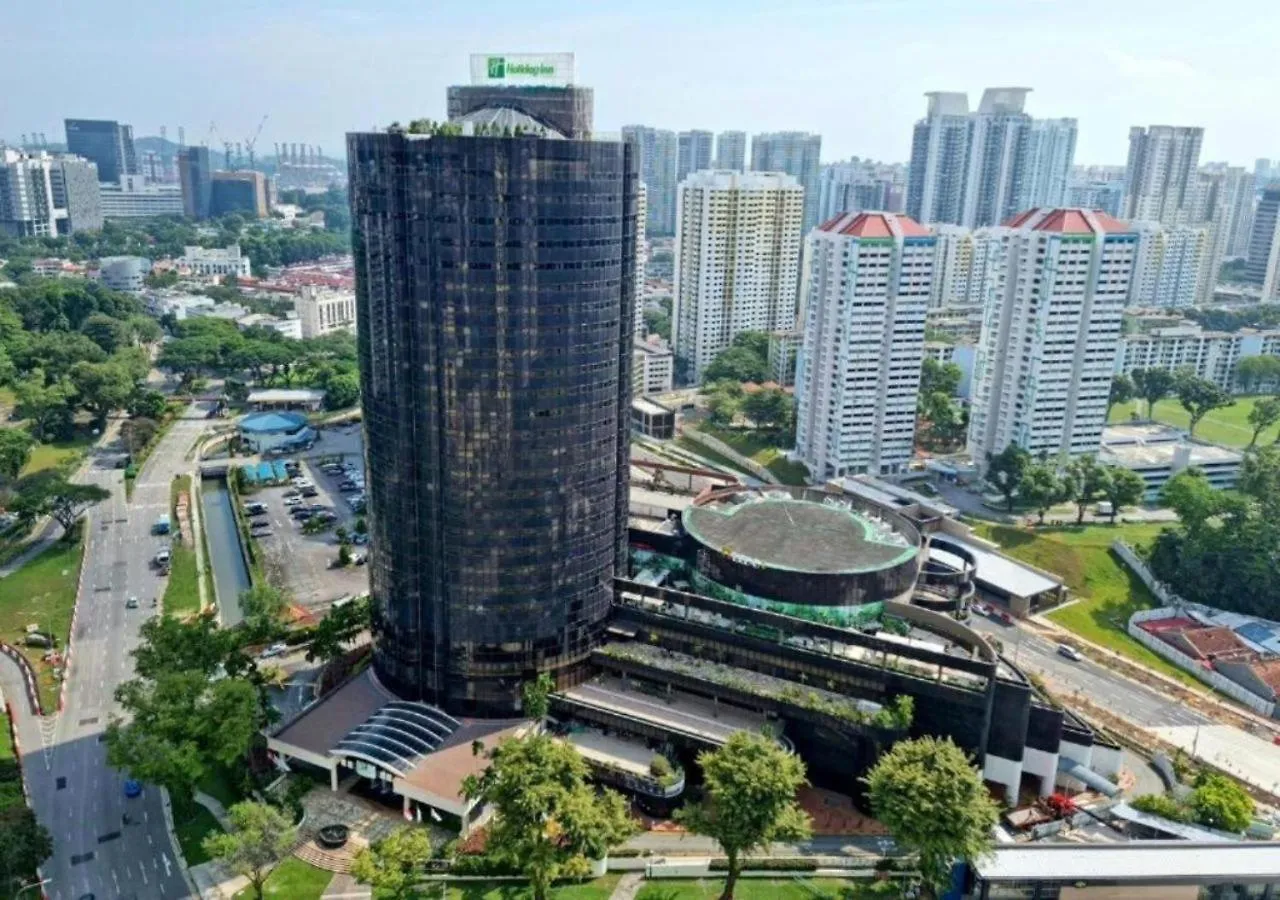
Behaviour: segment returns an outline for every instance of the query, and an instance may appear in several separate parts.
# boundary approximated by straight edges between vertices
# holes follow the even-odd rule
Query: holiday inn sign
[[[572,54],[476,54],[471,57],[472,85],[522,85],[565,86],[573,83],[574,59]]]

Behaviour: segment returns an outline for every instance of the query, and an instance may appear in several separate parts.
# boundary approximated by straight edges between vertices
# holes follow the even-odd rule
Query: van
[[[1099,501],[1096,506],[1096,514],[1102,516],[1110,516],[1114,514],[1114,505],[1109,501]]]
[[[155,565],[162,567],[169,564],[171,557],[171,552],[168,548],[159,550],[154,558]]]

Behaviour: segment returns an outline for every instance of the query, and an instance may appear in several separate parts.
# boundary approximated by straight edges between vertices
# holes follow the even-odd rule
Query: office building
[[[575,62],[572,54],[541,54],[527,57],[523,66],[507,56],[501,68],[491,68],[485,63],[494,57],[473,56],[471,85],[450,86],[447,90],[447,115],[451,121],[462,121],[465,117],[482,110],[515,110],[535,121],[530,125],[536,129],[546,128],[573,139],[588,139],[592,136],[594,96],[593,88],[575,84]]]
[[[1205,273],[1205,259],[1211,251],[1212,234],[1210,228],[1183,226],[1163,226],[1155,222],[1130,222],[1131,230],[1138,235],[1138,248],[1135,258],[1128,302],[1129,306],[1147,308],[1182,308],[1196,305]]]
[[[294,300],[294,309],[300,324],[302,338],[307,339],[318,337],[337,331],[355,332],[357,324],[355,296],[351,292],[331,290],[313,285],[302,285],[299,294]]]
[[[711,132],[696,130],[678,133],[677,173],[676,177],[677,185],[693,172],[711,169],[714,137]]]
[[[700,383],[705,369],[741,332],[785,330],[795,327],[803,209],[803,189],[794,177],[780,172],[734,172],[708,171],[693,174],[680,185],[675,253],[673,340],[678,368],[687,382]]]
[[[634,344],[632,368],[632,393],[635,398],[665,393],[672,391],[674,380],[674,354],[670,348],[662,339],[655,335],[643,340],[636,340]]]
[[[912,456],[918,391],[924,351],[924,327],[933,278],[935,240],[929,230],[904,215],[873,213],[847,214],[823,224],[807,238],[809,265],[805,288],[803,343],[798,359],[795,390],[797,402],[796,455],[807,465],[812,476],[820,480],[849,475],[906,472]]]
[[[609,614],[613,576],[626,573],[626,534],[638,168],[629,143],[581,139],[549,129],[546,137],[473,136],[465,131],[499,112],[515,123],[538,124],[516,92],[489,95],[501,109],[478,108],[458,118],[463,135],[364,133],[348,135],[361,382],[369,476],[370,584],[374,608],[374,671],[379,682],[406,700],[427,701],[455,715],[515,716],[522,684],[544,671],[566,686],[588,663]],[[465,210],[461,216],[418,215],[426,207]]]
[[[927,224],[944,223],[978,227],[998,224],[1015,213],[1036,206],[1056,206],[1062,204],[1074,155],[1077,125],[1075,119],[1033,119],[1024,109],[1028,88],[986,88],[976,111],[970,113],[966,93],[929,92],[926,117],[915,124],[909,170],[906,208],[909,215]]]
[[[96,164],[98,177],[102,182],[117,183],[123,175],[140,174],[135,151],[131,126],[108,120],[65,119],[65,128],[68,153],[80,156]]]
[[[162,216],[184,216],[184,201],[181,187],[176,185],[148,183],[143,175],[125,175],[115,184],[102,182],[99,189],[102,217],[106,219],[144,218]]]
[[[1262,302],[1275,302],[1280,299],[1280,184],[1275,184],[1263,191],[1255,209],[1244,280],[1262,288]]]
[[[715,159],[715,169],[722,170],[740,172],[744,171],[746,166],[747,134],[742,131],[726,131],[718,134],[716,138]]]
[[[678,150],[678,140],[675,132],[643,126],[623,126],[621,131],[623,140],[637,147],[641,178],[646,188],[648,211],[646,227],[649,237],[674,235],[676,228],[676,205]]]
[[[1130,143],[1125,176],[1125,199],[1123,219],[1153,221],[1168,225],[1192,223],[1197,190],[1197,174],[1203,134],[1203,128],[1153,125],[1147,128],[1133,127],[1130,131]]]
[[[148,258],[133,256],[103,257],[99,262],[98,279],[103,285],[113,290],[128,292],[141,292],[145,286],[145,279],[151,268],[151,262]]]
[[[806,234],[818,224],[819,180],[821,135],[802,132],[777,132],[754,135],[751,146],[751,170],[758,172],[783,172],[792,176],[802,187],[804,194],[804,213],[802,223],[802,234]]]
[[[208,147],[200,146],[183,147],[178,153],[178,166],[184,213],[187,217],[199,220],[207,219],[211,216],[212,169]]]
[[[266,176],[261,172],[250,170],[238,171],[219,171],[212,173],[210,184],[210,217],[216,217],[235,212],[261,219],[269,214]]]
[[[974,367],[968,451],[980,467],[989,453],[999,453],[1012,442],[1034,455],[1062,458],[1097,452],[1106,415],[1123,310],[1130,290],[1139,238],[1128,225],[1100,212],[1061,208],[1028,210],[993,232],[999,234],[998,255],[986,278],[995,286],[983,311],[983,322]]]
[[[51,237],[102,228],[102,217],[96,169],[93,163],[76,156],[50,154],[44,151],[27,152],[10,148],[0,148],[0,232],[15,237]]]
[[[206,248],[195,246],[185,246],[183,255],[176,260],[178,267],[187,269],[193,274],[199,276],[208,276],[245,278],[251,276],[251,260],[242,254],[238,244],[225,248]]]

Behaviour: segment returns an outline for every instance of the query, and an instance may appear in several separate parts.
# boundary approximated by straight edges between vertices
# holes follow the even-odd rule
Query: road
[[[974,615],[968,623],[974,630],[996,636],[1003,644],[1005,658],[1024,671],[1042,676],[1050,682],[1050,686],[1067,701],[1074,692],[1147,729],[1213,724],[1210,718],[1178,701],[1165,696],[1156,690],[1129,679],[1089,659],[1077,662],[1060,655],[1056,644],[1024,627],[1000,625],[980,615]]]
[[[21,715],[19,724],[25,773],[36,814],[54,837],[54,854],[42,868],[47,896],[53,900],[76,900],[90,893],[97,898],[180,898],[191,894],[167,832],[160,791],[147,786],[140,798],[125,799],[122,774],[107,767],[102,739],[110,716],[119,710],[113,698],[115,687],[132,676],[131,650],[138,644],[139,626],[153,614],[151,599],[162,593],[164,583],[148,565],[161,541],[149,533],[156,518],[169,509],[170,485],[174,476],[193,467],[184,457],[206,425],[204,403],[189,407],[157,447],[139,474],[132,500],[126,503],[122,472],[93,464],[84,477],[111,490],[112,497],[92,509],[88,517],[83,575],[71,643],[71,659],[62,713],[42,719]],[[133,594],[141,600],[139,609],[126,609],[126,599]]]

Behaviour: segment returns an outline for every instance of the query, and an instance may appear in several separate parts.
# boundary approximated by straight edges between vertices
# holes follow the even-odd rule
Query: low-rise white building
[[[1153,328],[1144,333],[1128,335],[1121,339],[1116,354],[1115,373],[1131,374],[1136,369],[1192,370],[1198,377],[1211,381],[1226,390],[1234,390],[1236,365],[1246,357],[1263,355],[1280,356],[1280,330],[1259,330],[1247,329],[1236,332],[1207,331],[1197,324],[1186,322],[1173,326]]]
[[[116,291],[139,292],[145,287],[145,279],[151,268],[151,262],[148,258],[133,256],[102,257],[99,264],[98,279],[104,286]]]
[[[98,186],[103,219],[120,219],[165,216],[182,216],[184,212],[181,185],[148,183],[142,174],[124,174],[118,183],[102,183]]]
[[[674,354],[668,345],[658,337],[646,341],[636,341],[634,345],[632,382],[633,386],[633,395],[637,397],[660,394],[672,390],[674,374]]]
[[[230,275],[247,278],[251,275],[251,260],[242,254],[239,245],[232,245],[226,248],[204,248],[196,246],[185,246],[183,256],[178,259],[178,265],[189,270],[195,275],[208,276],[226,276]]]
[[[1154,423],[1133,423],[1107,426],[1103,429],[1098,459],[1101,463],[1125,468],[1140,474],[1146,485],[1145,500],[1151,502],[1158,500],[1165,483],[1175,475],[1191,467],[1202,470],[1212,487],[1223,490],[1235,487],[1244,455],[1238,451],[1190,439],[1182,430]]]
[[[294,299],[294,308],[301,325],[302,338],[314,338],[336,331],[355,331],[357,325],[355,296],[354,292],[330,290],[312,285],[302,285],[300,294]]]

